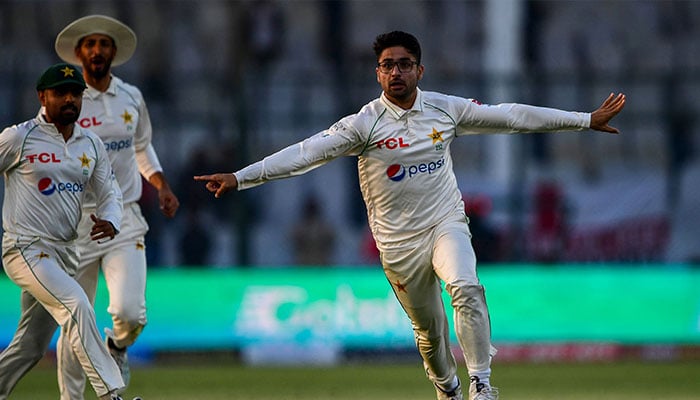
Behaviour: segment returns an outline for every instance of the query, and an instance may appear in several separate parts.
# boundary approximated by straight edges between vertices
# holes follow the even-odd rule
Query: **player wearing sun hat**
[[[89,15],[71,22],[56,36],[55,49],[61,59],[81,65],[87,86],[83,98],[83,108],[79,122],[83,127],[90,127],[102,140],[109,156],[114,173],[123,193],[124,219],[119,239],[103,244],[92,243],[89,239],[89,220],[84,217],[79,226],[77,243],[82,258],[75,277],[94,302],[99,270],[103,272],[109,294],[108,312],[112,315],[113,327],[105,329],[107,347],[120,368],[125,385],[129,384],[130,374],[126,349],[135,342],[147,323],[145,298],[147,267],[145,251],[145,236],[149,228],[138,203],[142,193],[142,176],[158,191],[161,212],[172,218],[180,205],[163,173],[159,159],[151,142],[152,130],[149,113],[142,94],[138,88],[113,75],[112,67],[126,63],[136,51],[137,37],[133,30],[119,20],[103,15]],[[85,383],[85,378],[69,343],[61,335],[57,347],[59,366],[58,376],[62,399],[81,399]],[[95,203],[88,198],[83,215],[89,215]]]
[[[80,65],[81,61],[76,54],[76,49],[82,39],[89,35],[96,34],[102,34],[111,38],[117,51],[111,63],[112,66],[122,65],[131,58],[136,49],[137,43],[137,39],[136,35],[131,28],[114,18],[102,15],[91,15],[77,19],[64,28],[57,36],[55,43],[55,50],[61,59],[67,62]]]
[[[73,277],[79,262],[75,240],[87,191],[92,193],[98,204],[91,215],[92,240],[109,241],[119,232],[122,218],[120,191],[114,180],[107,154],[96,134],[77,125],[86,84],[78,68],[65,62],[48,67],[37,80],[36,89],[42,107],[36,117],[5,129],[0,135],[0,172],[5,176],[5,195],[3,205],[3,266],[9,278],[21,288],[21,316],[11,344],[0,354],[0,399],[6,399],[20,378],[43,357],[57,325],[61,325],[61,333],[73,343],[82,370],[87,374],[97,395],[102,399],[120,399],[117,393],[124,385],[118,367],[103,344],[90,300]]]

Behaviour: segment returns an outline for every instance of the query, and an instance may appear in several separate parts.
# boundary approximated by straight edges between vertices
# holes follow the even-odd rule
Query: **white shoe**
[[[130,377],[130,370],[128,360],[127,352],[126,348],[122,349],[118,349],[114,344],[109,334],[106,336],[105,343],[107,348],[111,356],[114,360],[118,367],[125,386],[123,390],[129,385]]]
[[[109,396],[108,399],[111,400],[123,400],[123,399],[119,394],[115,393],[112,393],[105,396]],[[133,400],[142,400],[142,398],[140,397],[134,397]]]
[[[458,386],[454,389],[452,391],[446,392],[436,386],[437,400],[464,400],[461,388],[461,383],[458,383]]]
[[[480,382],[478,377],[472,376],[470,379],[469,400],[498,400],[499,397],[498,388],[492,387],[490,385]]]
[[[471,399],[472,400],[498,400],[499,397],[498,388],[492,387],[485,387],[479,392],[474,395]]]

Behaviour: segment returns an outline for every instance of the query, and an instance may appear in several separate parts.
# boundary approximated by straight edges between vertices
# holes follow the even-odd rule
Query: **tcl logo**
[[[393,138],[383,139],[377,142],[376,143],[377,148],[385,148],[391,150],[399,148],[405,148],[410,146],[410,143],[404,142],[403,136],[398,138]]]
[[[90,118],[83,118],[78,121],[79,125],[84,128],[86,128],[103,125],[102,124],[102,122],[98,121],[94,116]]]
[[[55,153],[41,153],[37,154],[26,155],[26,159],[31,163],[39,162],[42,163],[60,163],[62,160],[58,159]]]

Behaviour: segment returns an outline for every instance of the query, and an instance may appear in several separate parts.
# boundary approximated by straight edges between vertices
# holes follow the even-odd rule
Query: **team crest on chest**
[[[133,123],[133,117],[126,109],[123,114],[121,116],[123,119],[125,124],[128,124]]]
[[[133,126],[134,122],[134,116],[127,111],[129,110],[125,110],[121,117],[123,120],[127,131],[131,131],[135,128]]]
[[[427,136],[432,139],[432,143],[435,147],[435,150],[442,150],[443,146],[444,140],[442,136],[444,132],[445,131],[438,131],[434,128],[432,128],[432,133],[428,134]]]
[[[89,173],[90,163],[92,160],[83,152],[82,156],[77,158],[81,163],[81,168],[83,169],[83,173],[84,175],[88,175]]]

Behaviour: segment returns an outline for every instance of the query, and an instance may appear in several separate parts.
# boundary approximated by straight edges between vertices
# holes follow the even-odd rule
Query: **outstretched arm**
[[[352,116],[346,117],[345,124],[341,121],[335,124],[330,128],[320,132],[302,141],[287,147],[239,170],[234,173],[219,173],[207,175],[195,176],[193,180],[206,182],[205,188],[214,194],[216,198],[222,197],[227,192],[233,190],[242,190],[254,187],[269,181],[302,175],[331,161],[341,156],[352,154],[355,148],[362,148],[367,140],[352,124]]]
[[[621,93],[617,94],[611,93],[602,104],[600,107],[591,113],[590,129],[595,130],[617,134],[619,130],[608,125],[609,121],[623,109],[626,99],[625,95]]]
[[[228,191],[237,189],[238,183],[236,176],[232,173],[217,173],[215,174],[198,176],[194,176],[194,180],[199,181],[205,181],[206,183],[205,187],[209,191],[215,194],[215,198],[219,198]]]

